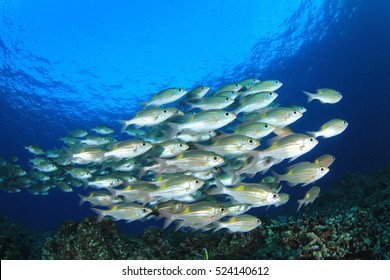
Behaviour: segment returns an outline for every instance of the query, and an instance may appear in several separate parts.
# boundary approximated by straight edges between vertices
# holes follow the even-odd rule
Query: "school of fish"
[[[223,229],[233,232],[249,232],[262,224],[261,219],[245,213],[252,208],[260,207],[281,206],[289,201],[288,188],[299,185],[303,187],[315,183],[328,173],[335,157],[326,153],[312,162],[300,162],[290,165],[283,175],[269,169],[285,160],[290,162],[311,151],[318,143],[318,137],[329,138],[341,133],[349,126],[345,120],[333,119],[323,124],[317,132],[292,132],[289,125],[299,120],[307,110],[302,106],[282,106],[274,101],[279,95],[275,92],[284,84],[277,80],[261,80],[250,78],[236,83],[225,85],[210,94],[210,87],[201,85],[188,91],[181,88],[168,88],[154,95],[150,101],[144,103],[142,110],[128,119],[120,121],[122,129],[116,132],[111,127],[103,125],[92,128],[89,132],[83,129],[74,130],[60,140],[65,144],[61,148],[46,151],[34,145],[25,147],[33,156],[30,160],[31,170],[25,171],[17,162],[19,158],[11,157],[8,161],[0,157],[0,188],[8,193],[26,190],[35,195],[48,195],[51,189],[57,188],[65,192],[77,192],[80,197],[80,204],[89,203],[98,215],[98,220],[108,217],[129,222],[152,219],[164,219],[164,229],[174,222],[177,230],[181,228],[214,232]],[[313,93],[305,92],[309,102],[316,100],[325,104],[335,104],[342,99],[341,93],[330,88],[322,88]],[[313,202],[320,195],[320,188],[314,185],[306,193],[303,199],[298,200],[298,212],[302,206]],[[257,181],[249,180],[258,174],[262,176]],[[273,176],[263,176],[270,170]]]

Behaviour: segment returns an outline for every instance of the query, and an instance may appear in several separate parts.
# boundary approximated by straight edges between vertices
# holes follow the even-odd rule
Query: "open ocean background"
[[[17,155],[23,167],[28,168],[29,153],[23,147],[33,144],[49,150],[64,145],[57,139],[78,128],[87,129],[103,124],[119,129],[118,119],[128,119],[141,109],[140,102],[147,101],[157,92],[168,87],[181,87],[187,89],[203,84],[216,88],[245,78],[278,79],[284,83],[276,101],[282,104],[300,104],[309,109],[291,128],[300,132],[317,130],[323,123],[334,118],[345,119],[350,124],[344,133],[334,138],[320,140],[316,149],[299,159],[312,160],[327,152],[337,157],[329,173],[317,183],[324,190],[350,172],[370,173],[390,164],[390,151],[390,1],[376,0],[273,1],[269,0],[160,1],[156,0],[138,1],[14,0],[0,0],[0,156],[6,158]],[[0,213],[30,229],[42,231],[56,230],[63,221],[95,215],[87,205],[80,206],[77,194],[51,190],[49,196],[34,196],[26,191],[10,194],[0,190]],[[302,90],[311,91],[324,87],[334,88],[342,93],[343,99],[335,105],[325,105],[315,102],[308,104]],[[267,211],[258,210],[259,216],[291,215],[295,213],[297,197],[301,198],[307,189],[297,187],[288,205]],[[152,224],[135,222],[127,225],[119,223],[125,232],[138,232],[145,226]],[[286,163],[271,169],[281,172]]]

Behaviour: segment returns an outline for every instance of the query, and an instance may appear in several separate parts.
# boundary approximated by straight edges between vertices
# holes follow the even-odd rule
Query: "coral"
[[[52,238],[48,238],[43,247],[42,252],[42,258],[45,259],[126,259],[129,251],[131,251],[132,245],[125,236],[120,233],[116,224],[111,221],[104,221],[97,223],[94,218],[89,217],[84,219],[79,223],[71,221],[63,224],[57,233]]]

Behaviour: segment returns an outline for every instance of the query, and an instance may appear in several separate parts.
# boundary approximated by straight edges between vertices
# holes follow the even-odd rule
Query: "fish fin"
[[[154,158],[155,161],[160,164],[160,166],[158,170],[157,171],[158,174],[161,174],[168,166],[165,159],[158,158]]]
[[[318,136],[318,132],[306,131],[306,134],[308,134],[314,137],[315,138],[319,137]]]
[[[303,93],[307,95],[308,99],[308,103],[312,102],[311,101],[315,99],[315,95],[312,93],[308,93],[310,92],[303,91]]]
[[[79,206],[83,205],[84,204],[86,200],[82,195],[78,194],[78,195],[80,199]]]
[[[273,175],[276,179],[276,182],[278,183],[283,179],[281,177],[283,176],[279,174],[272,170],[271,169],[272,177]]]
[[[298,158],[300,156],[295,156],[297,157],[294,157],[288,160],[290,161],[287,162],[291,162]]]
[[[213,189],[209,191],[208,192],[209,195],[214,195],[225,194],[225,190],[226,188],[224,184],[219,180],[216,178],[215,177],[215,182],[216,188]]]
[[[212,233],[214,233],[222,229],[222,227],[219,222],[218,224],[214,229]]]
[[[163,229],[166,229],[174,220],[172,215],[166,214],[169,216],[165,217],[165,218],[163,226]]]
[[[279,127],[274,129],[273,132],[273,133],[282,138],[283,137],[287,136],[294,133],[289,126],[284,126],[286,127]]]
[[[142,102],[140,103],[143,108],[143,110],[146,109],[149,105],[150,107],[150,102]]]
[[[106,215],[105,211],[100,209],[95,208],[91,208],[97,215],[98,213],[97,222],[100,222]]]
[[[118,120],[119,123],[122,124],[121,129],[121,133],[122,133],[126,130],[129,125],[130,125],[131,121],[127,120]]]
[[[298,204],[299,204],[298,208],[296,212],[298,212],[302,206],[305,202],[303,199],[301,200],[297,200]]]
[[[169,125],[170,131],[168,133],[168,139],[172,139],[178,134],[179,130],[179,124],[170,122],[167,122],[168,127]]]
[[[295,183],[287,182],[287,185],[290,187],[294,187],[298,185],[299,184]]]
[[[268,146],[272,146],[272,144],[279,140],[283,138],[283,136],[281,136],[277,135],[267,140],[266,142]]]
[[[208,147],[200,144],[194,143],[192,144],[196,149],[201,150],[209,150],[206,148]]]

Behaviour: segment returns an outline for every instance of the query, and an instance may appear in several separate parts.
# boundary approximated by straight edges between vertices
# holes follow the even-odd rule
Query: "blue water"
[[[214,88],[249,77],[280,80],[284,83],[277,101],[282,104],[301,104],[309,109],[300,120],[291,127],[298,131],[316,130],[325,122],[336,117],[349,121],[349,128],[340,136],[322,140],[316,148],[301,160],[312,160],[324,153],[331,153],[337,158],[328,175],[318,183],[324,189],[341,178],[347,172],[372,172],[390,163],[390,132],[388,124],[390,117],[390,2],[365,0],[291,1],[260,1],[256,0],[236,1],[157,1],[107,1],[43,0],[1,0],[0,5],[0,155],[6,158],[17,154],[23,167],[27,168],[29,154],[23,147],[34,143],[45,149],[60,147],[59,138],[76,128],[88,129],[103,123],[119,130],[116,120],[129,118],[141,108],[139,103],[150,99],[153,94],[168,87],[180,87],[188,89],[203,83]],[[54,230],[63,222],[70,219],[78,220],[87,215],[94,215],[87,206],[78,207],[78,195],[54,191],[48,196],[34,196],[27,192],[10,194],[0,191],[0,212],[30,228],[41,230]],[[308,104],[302,90],[313,91],[324,86],[339,90],[343,95],[342,101],[334,105],[325,105],[315,102]],[[290,204],[268,212],[284,215],[296,209],[296,203],[290,200]],[[298,196],[302,196],[305,190],[297,190]],[[126,229],[133,230],[130,224]]]

